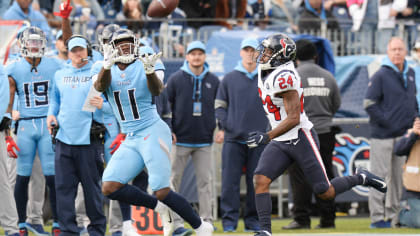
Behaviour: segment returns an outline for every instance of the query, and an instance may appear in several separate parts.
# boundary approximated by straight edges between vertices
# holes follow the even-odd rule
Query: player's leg
[[[348,190],[357,185],[366,185],[378,188],[380,189],[382,185],[377,185],[378,181],[383,182],[383,180],[364,169],[359,169],[361,172],[351,176],[337,177],[331,180],[331,183],[329,180],[324,167],[321,156],[318,149],[317,139],[310,130],[301,129],[299,132],[299,138],[300,140],[290,152],[298,163],[305,175],[307,180],[311,185],[315,194],[322,199],[327,200],[335,198],[335,196]],[[386,184],[385,187],[384,191],[386,191]],[[376,179],[373,182],[372,179]]]
[[[49,198],[52,212],[53,224],[52,233],[53,231],[54,236],[58,235],[60,233],[57,215],[56,199],[55,180],[55,163],[54,165],[55,154],[52,147],[52,141],[51,137],[48,132],[47,127],[45,120],[40,120],[40,122],[45,122],[40,126],[45,128],[41,134],[42,135],[38,142],[38,151],[39,157],[41,164],[43,173],[45,177],[47,187],[48,187]]]
[[[261,155],[266,146],[267,145],[262,145],[255,148],[250,148],[245,144],[240,144],[247,152],[245,165],[246,169],[246,174],[245,172],[247,190],[246,197],[246,202],[244,216],[245,230],[250,231],[257,231],[261,229],[260,224],[259,226],[258,216],[255,204],[255,193],[253,179],[254,173]]]
[[[222,223],[224,231],[228,232],[235,231],[237,227],[237,223],[239,218],[240,198],[240,181],[247,153],[247,150],[242,147],[243,144],[241,144],[234,142],[224,142],[222,150],[222,172],[221,176],[222,180],[220,201],[220,205],[222,217]]]
[[[74,159],[73,154],[72,146],[61,142],[57,140],[55,152],[55,177],[56,193],[57,215],[60,226],[61,234],[66,235],[74,235],[80,233],[75,220],[76,216],[75,211],[75,200],[77,193],[77,189],[80,182],[78,171],[78,167]]]
[[[8,158],[6,148],[6,144],[3,140],[5,140],[5,135],[4,131],[0,131],[0,140],[2,140],[0,143],[0,203],[1,201],[0,208],[0,221],[2,224],[4,231],[9,235],[19,234],[18,226],[17,228],[18,219],[15,201],[13,195],[13,191],[12,186],[9,180],[7,162]]]
[[[49,233],[45,232],[43,226],[43,208],[45,197],[45,179],[42,170],[40,159],[38,153],[37,153],[34,160],[31,177],[30,178],[28,194],[27,219],[26,221],[28,230],[32,232],[36,235],[49,235]]]
[[[181,187],[182,178],[190,156],[194,148],[173,145],[171,153],[171,174],[170,179],[172,188],[175,192],[179,192]],[[175,234],[188,231],[184,227],[184,223],[183,219],[176,213],[171,216],[173,216],[173,223],[175,231]],[[192,230],[189,231],[192,233]]]
[[[163,121],[160,120],[143,132],[144,137],[149,137],[145,140],[140,138],[140,143],[137,150],[142,154],[148,170],[149,178],[149,184],[158,200],[165,204],[178,214],[194,228],[199,236],[212,235],[213,227],[209,222],[202,221],[185,198],[169,189],[169,182],[171,171],[170,161],[171,135],[169,128]],[[164,218],[161,213],[166,213],[166,209],[159,207],[164,204],[159,204],[155,210]],[[163,218],[163,225],[167,221]],[[168,223],[171,221],[168,218]]]
[[[16,181],[14,193],[19,220],[18,219],[19,228],[25,230],[26,226],[26,213],[28,198],[28,187],[34,159],[36,151],[36,139],[35,141],[36,129],[31,119],[20,123],[19,128],[17,136],[17,145],[21,148],[18,154],[16,171],[17,173],[16,177]]]
[[[272,207],[271,196],[269,192],[269,188],[271,183],[287,169],[294,161],[282,150],[281,142],[273,141],[267,145],[262,153],[254,174],[255,191],[255,195],[256,207],[259,219],[261,230],[257,235],[271,235],[271,217]]]
[[[101,193],[101,184],[100,184],[103,171],[104,162],[103,161],[103,144],[96,141],[87,146],[82,146],[78,147],[73,150],[80,179],[83,189],[86,211],[88,217],[90,222],[87,228],[89,235],[104,235],[106,231],[106,218],[103,211],[103,199],[104,197]]]

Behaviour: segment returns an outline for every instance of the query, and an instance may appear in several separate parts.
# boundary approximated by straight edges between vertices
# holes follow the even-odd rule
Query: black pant
[[[292,209],[293,216],[295,221],[303,225],[310,225],[310,214],[312,195],[307,193],[311,188],[306,179],[303,172],[295,162],[288,170],[289,172],[290,180],[293,196],[293,201],[294,205]],[[328,133],[318,134],[320,145],[320,153],[329,179],[331,180],[334,176],[332,166],[332,157],[335,144],[335,132],[330,132]],[[326,226],[333,225],[335,220],[335,200],[323,200],[315,196],[321,219],[320,222],[321,226]]]
[[[86,212],[90,222],[88,229],[89,235],[94,236],[100,236],[105,235],[106,229],[106,219],[103,212],[103,196],[101,190],[101,180],[103,169],[103,153],[104,151],[103,144],[77,145],[68,145],[57,140],[55,158],[55,180],[58,218],[61,231],[61,236],[79,236],[79,231],[76,224],[75,205],[75,199],[77,194],[78,184],[81,183],[83,188],[85,202]]]

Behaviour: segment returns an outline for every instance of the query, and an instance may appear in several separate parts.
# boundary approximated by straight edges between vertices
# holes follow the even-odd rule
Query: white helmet
[[[138,46],[137,39],[135,35],[131,30],[125,29],[120,29],[113,33],[111,39],[110,43],[115,50],[118,50],[118,55],[120,55],[116,58],[116,62],[120,62],[123,63],[128,64],[134,61],[136,58],[138,54]],[[120,42],[125,42],[123,41],[128,41],[128,43],[122,43]]]
[[[39,58],[43,56],[45,52],[46,44],[47,43],[45,34],[40,28],[33,26],[26,28],[22,33],[19,39],[20,40],[21,48],[20,52],[23,57],[32,57]]]

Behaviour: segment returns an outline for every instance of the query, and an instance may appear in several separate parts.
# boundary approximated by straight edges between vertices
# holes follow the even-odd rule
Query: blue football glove
[[[254,148],[261,144],[266,144],[270,142],[270,139],[267,133],[259,131],[257,131],[249,133],[248,138],[246,142],[249,148]]]

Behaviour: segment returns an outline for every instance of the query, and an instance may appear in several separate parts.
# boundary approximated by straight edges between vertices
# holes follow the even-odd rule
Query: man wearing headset
[[[82,36],[74,35],[66,40],[71,33],[70,29],[66,28],[65,20],[63,17],[63,38],[66,42],[71,63],[55,73],[53,89],[51,95],[51,101],[48,113],[47,124],[51,134],[58,126],[58,131],[56,135],[55,155],[56,181],[56,188],[58,217],[62,232],[61,236],[74,235],[80,235],[75,219],[75,199],[79,182],[81,182],[83,187],[86,206],[86,211],[90,221],[88,228],[89,235],[104,235],[106,230],[106,219],[103,213],[102,204],[103,198],[100,187],[100,182],[103,169],[103,139],[105,130],[101,109],[103,100],[99,97],[95,97],[90,100],[90,104],[98,108],[93,112],[83,110],[84,103],[92,83],[90,71],[92,66],[90,42]]]

